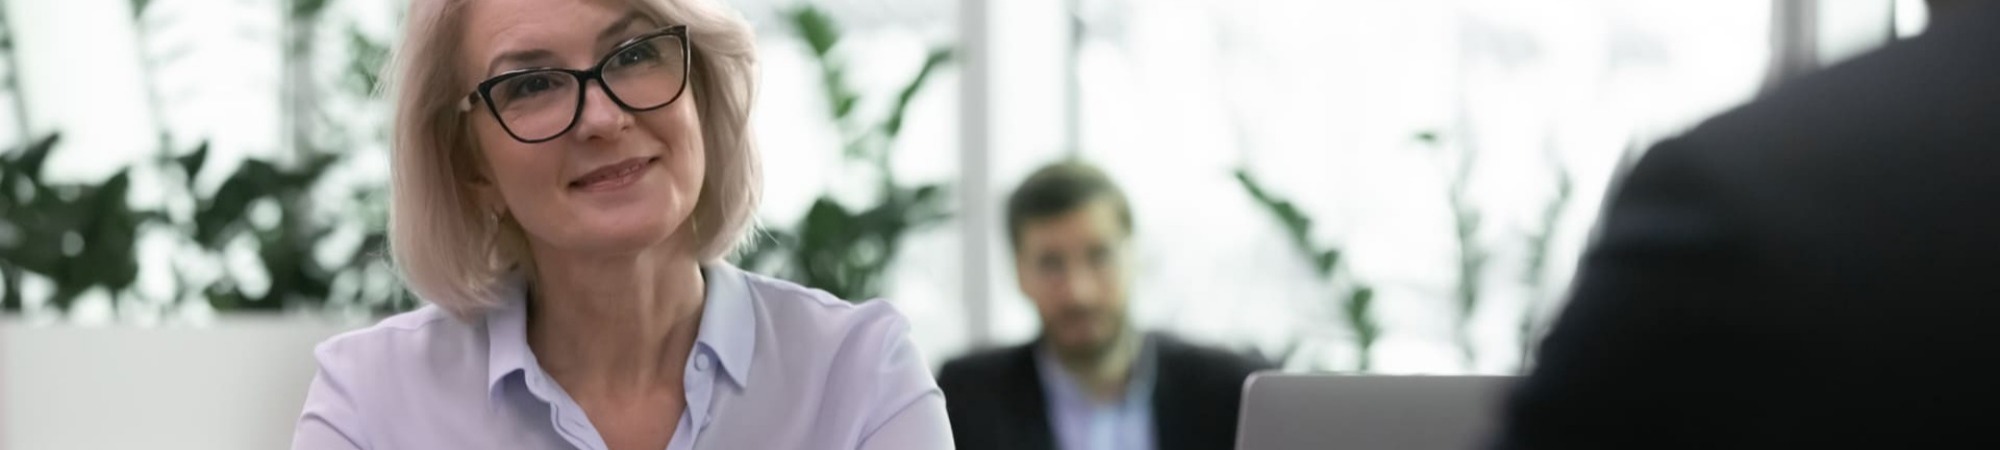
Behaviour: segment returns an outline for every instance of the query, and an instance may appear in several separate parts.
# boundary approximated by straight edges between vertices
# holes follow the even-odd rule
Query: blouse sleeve
[[[858,447],[862,450],[951,450],[954,446],[943,395],[926,364],[915,349],[908,335],[908,322],[898,316],[888,323],[888,334],[881,364],[878,369],[882,383],[874,411]]]
[[[344,376],[346,367],[335,346],[336,342],[329,341],[314,350],[319,369],[309,388],[303,409],[296,424],[292,447],[296,450],[357,450],[366,448],[359,424],[359,414],[349,377]]]

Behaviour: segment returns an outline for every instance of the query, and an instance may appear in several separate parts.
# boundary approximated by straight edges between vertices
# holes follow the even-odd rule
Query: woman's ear
[[[481,180],[469,183],[481,209],[494,218],[504,217],[509,212],[504,199],[492,183]]]
[[[505,215],[507,210],[505,201],[493,179],[492,172],[484,157],[475,146],[468,146],[460,153],[463,157],[455,159],[457,171],[467,174],[463,182],[468,191],[472,194],[477,205],[491,217],[499,217]]]
[[[504,217],[509,212],[506,203],[496,184],[492,182],[490,178],[482,173],[476,173],[474,177],[467,181],[466,185],[474,196],[475,200],[482,210],[492,218]]]

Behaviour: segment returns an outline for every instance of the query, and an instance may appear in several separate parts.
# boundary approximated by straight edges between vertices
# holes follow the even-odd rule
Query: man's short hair
[[[1030,175],[1009,197],[1006,212],[1010,245],[1018,252],[1023,229],[1027,222],[1059,216],[1077,210],[1092,200],[1103,199],[1111,201],[1118,214],[1119,221],[1128,236],[1135,230],[1129,204],[1122,190],[1098,168],[1080,161],[1066,160],[1042,167]]]

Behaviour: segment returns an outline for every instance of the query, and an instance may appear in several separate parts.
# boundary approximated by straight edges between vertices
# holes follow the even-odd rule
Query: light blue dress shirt
[[[908,322],[886,301],[850,304],[823,292],[713,264],[703,268],[707,288],[699,333],[684,374],[686,408],[677,423],[661,423],[676,430],[667,449],[811,449],[928,450],[953,448],[942,394],[907,336]],[[526,300],[518,280],[505,291],[505,306],[467,323],[433,306],[391,317],[374,326],[331,338],[315,349],[319,367],[294,435],[294,449],[605,449],[605,443],[583,411],[539,365],[526,340]]]
[[[1059,450],[1156,450],[1155,425],[1153,421],[1152,400],[1157,368],[1154,346],[1148,338],[1134,364],[1123,394],[1113,402],[1103,402],[1092,398],[1072,375],[1063,369],[1056,357],[1045,347],[1036,350],[1038,375],[1043,387],[1052,432]]]

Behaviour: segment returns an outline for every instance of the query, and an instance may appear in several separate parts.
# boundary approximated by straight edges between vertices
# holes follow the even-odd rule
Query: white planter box
[[[28,326],[16,318],[0,318],[0,450],[124,449],[286,449],[306,389],[316,369],[311,352],[314,344],[337,333],[366,325],[309,317],[249,314],[222,316],[206,327],[68,326]]]

